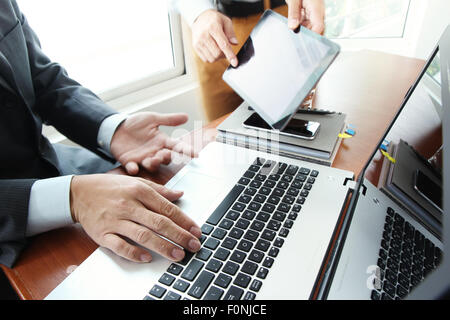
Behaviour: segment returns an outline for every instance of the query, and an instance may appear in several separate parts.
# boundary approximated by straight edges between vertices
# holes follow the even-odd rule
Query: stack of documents
[[[315,138],[311,140],[282,135],[275,132],[266,132],[243,127],[243,122],[255,112],[250,109],[248,104],[244,102],[223,122],[219,125],[218,130],[217,141],[225,143],[275,154],[316,163],[324,165],[331,166],[338,151],[341,140],[338,135],[344,130],[346,115],[341,113],[320,114],[310,113],[302,113],[295,116],[301,119],[320,122],[320,128]]]

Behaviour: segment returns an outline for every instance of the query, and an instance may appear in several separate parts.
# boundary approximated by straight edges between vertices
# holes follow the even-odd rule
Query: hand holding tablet
[[[313,88],[324,73],[334,60],[340,51],[340,47],[331,41],[303,27],[300,28],[299,32],[295,32],[287,27],[287,19],[271,10],[267,10],[262,17],[237,55],[239,63],[237,67],[230,66],[224,73],[223,78],[246,102],[250,104],[262,119],[274,129],[281,131],[286,128],[289,122],[296,113],[301,103]]]

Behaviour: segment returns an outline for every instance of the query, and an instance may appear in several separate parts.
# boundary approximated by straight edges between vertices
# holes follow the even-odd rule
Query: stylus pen
[[[320,110],[311,109],[309,110],[304,109],[300,109],[295,113],[300,114],[317,114],[321,115],[330,114],[334,114],[335,112],[336,111]]]
[[[300,109],[295,113],[308,114],[320,114],[318,115],[333,114],[337,112],[333,111],[324,110],[310,109]],[[255,110],[250,106],[249,105],[248,110],[253,111]]]

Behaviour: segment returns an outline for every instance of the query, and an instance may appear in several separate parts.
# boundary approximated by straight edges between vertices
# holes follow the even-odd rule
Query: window
[[[106,100],[147,87],[153,84],[184,74],[184,63],[180,28],[178,20],[173,18],[169,13],[166,1],[132,0],[123,1],[119,0],[18,0],[21,9],[40,39],[43,50],[50,58],[65,67],[72,78],[94,91]]]
[[[410,0],[325,0],[326,6],[326,23],[327,25],[326,36],[332,38],[391,38],[403,36],[410,4]]]

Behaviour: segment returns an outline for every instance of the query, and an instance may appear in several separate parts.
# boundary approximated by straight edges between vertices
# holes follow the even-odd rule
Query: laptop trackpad
[[[208,214],[211,206],[224,189],[225,181],[217,177],[212,176],[192,170],[190,170],[178,181],[170,188],[174,190],[180,190],[184,192],[184,194],[179,200],[174,203],[180,207],[180,208],[198,224],[203,223],[207,218],[206,214]],[[205,186],[209,186],[206,189]],[[200,193],[199,190],[203,190]]]

